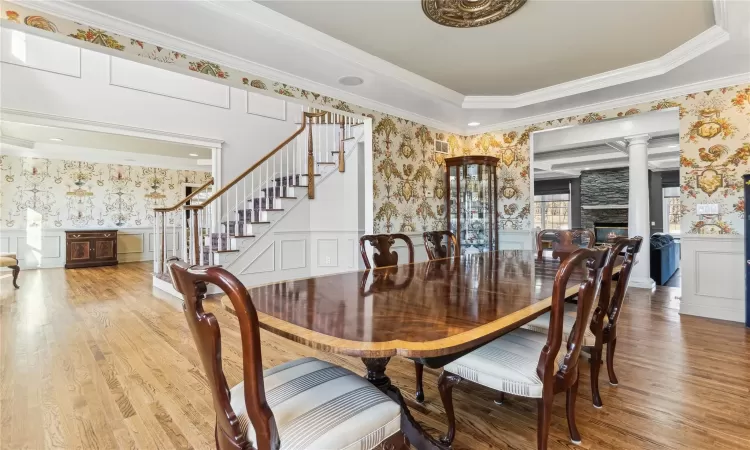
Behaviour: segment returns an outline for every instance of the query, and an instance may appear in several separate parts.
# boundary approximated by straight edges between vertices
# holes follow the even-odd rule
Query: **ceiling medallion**
[[[490,24],[500,20],[508,16],[525,4],[527,0],[422,0],[422,7],[424,12],[430,19],[439,24],[450,27],[465,28],[477,27]]]

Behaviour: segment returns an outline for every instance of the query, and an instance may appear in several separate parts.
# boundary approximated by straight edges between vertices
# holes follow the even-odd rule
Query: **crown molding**
[[[464,95],[444,86],[357,48],[345,42],[326,34],[253,1],[239,2],[227,2],[219,0],[206,0],[200,4],[206,8],[222,14],[233,19],[240,18],[248,24],[278,33],[297,41],[302,45],[315,47],[339,58],[343,58],[369,72],[374,71],[380,74],[407,84],[411,87],[444,100],[456,106],[460,106],[465,99]]]
[[[465,130],[465,135],[470,136],[495,131],[527,126],[561,118],[596,112],[605,111],[660,100],[723,87],[750,83],[750,72],[683,85],[675,87],[631,96],[623,97],[607,101],[582,105],[577,107],[559,110],[553,112],[532,116],[510,121],[497,123]]]
[[[0,138],[0,143],[16,147],[27,149],[35,149],[35,143],[34,141],[18,138],[11,136],[6,135],[2,135]]]
[[[83,23],[131,38],[142,40],[146,42],[230,67],[255,75],[315,92],[366,108],[417,122],[434,128],[453,133],[462,133],[461,128],[373,100],[333,87],[316,82],[275,69],[187,40],[93,10],[81,5],[64,0],[49,1],[29,0],[12,0],[13,3],[66,19]],[[258,90],[260,95],[271,95]],[[122,57],[127,55],[115,55],[114,56]]]
[[[662,75],[728,41],[730,37],[728,32],[718,26],[714,25],[697,36],[659,58],[587,77],[512,96],[466,96],[462,104],[463,109],[499,109],[516,108],[566,97],[595,90],[614,86],[656,76]]]
[[[505,96],[466,96],[368,53],[254,2],[221,2],[217,0],[207,0],[201,4],[207,8],[233,18],[241,17],[249,25],[266,28],[298,41],[303,45],[310,45],[384,76],[402,82],[417,90],[434,96],[464,109],[506,109],[522,107],[664,74],[726,42],[730,39],[730,35],[721,25],[726,24],[726,9],[725,0],[714,0],[715,25],[659,58],[567,82],[515,95]]]
[[[119,124],[102,122],[30,111],[0,107],[0,119],[12,122],[31,123],[37,125],[121,135],[172,142],[182,144],[211,148],[221,148],[224,141],[219,139],[200,137]]]

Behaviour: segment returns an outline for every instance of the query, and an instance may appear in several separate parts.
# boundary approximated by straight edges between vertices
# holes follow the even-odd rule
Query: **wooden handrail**
[[[154,208],[154,212],[168,212],[173,211],[177,209],[188,202],[199,193],[214,183],[214,179],[212,177],[211,179],[173,206],[164,208]]]
[[[303,120],[302,125],[297,131],[271,151],[245,171],[236,177],[230,182],[207,199],[200,205],[190,205],[189,209],[196,210],[201,210],[207,205],[219,197],[233,186],[243,179],[264,162],[288,144],[305,130],[307,125],[307,120]],[[315,113],[309,112],[303,112],[303,118],[315,118],[324,116],[327,112],[319,112]]]

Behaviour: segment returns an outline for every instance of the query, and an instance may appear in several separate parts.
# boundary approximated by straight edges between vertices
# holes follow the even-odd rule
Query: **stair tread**
[[[316,164],[323,165],[335,165],[338,163],[334,162],[319,162]]]
[[[322,176],[322,174],[316,173],[315,172],[314,176]],[[306,174],[300,174],[300,176],[304,176],[306,177],[310,175]]]
[[[215,250],[216,253],[224,253],[239,252],[238,248],[233,250]]]
[[[255,222],[249,222],[247,223],[254,224],[269,224],[272,222],[268,221],[257,221]]]
[[[256,235],[235,235],[234,238],[245,238],[256,237]]]
[[[354,137],[351,137],[343,139],[343,141],[353,140],[356,138]]]

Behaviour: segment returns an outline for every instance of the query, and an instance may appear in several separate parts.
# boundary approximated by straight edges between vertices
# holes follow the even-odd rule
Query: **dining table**
[[[402,431],[416,449],[446,449],[450,446],[426,432],[412,416],[402,395],[387,375],[387,366],[391,357],[400,356],[415,359],[430,368],[437,369],[504,334],[518,328],[551,309],[553,285],[561,260],[526,250],[502,250],[457,257],[277,282],[248,289],[262,329],[321,351],[359,357],[363,362],[367,379],[402,406]],[[570,278],[564,295],[571,300],[578,292],[578,286],[588,275],[583,265]],[[235,313],[227,296],[220,301],[227,311]],[[619,265],[615,265],[613,276],[619,274]]]

